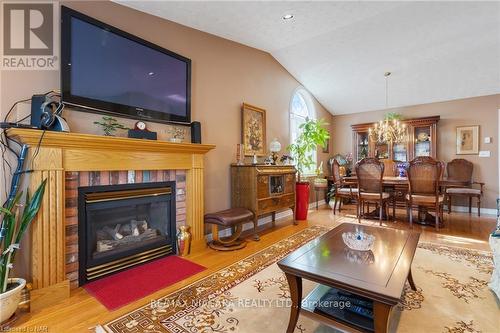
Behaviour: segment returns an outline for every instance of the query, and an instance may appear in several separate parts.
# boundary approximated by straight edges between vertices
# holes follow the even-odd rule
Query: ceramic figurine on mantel
[[[258,164],[258,161],[257,156],[258,155],[254,154],[252,160],[252,164],[254,165]]]

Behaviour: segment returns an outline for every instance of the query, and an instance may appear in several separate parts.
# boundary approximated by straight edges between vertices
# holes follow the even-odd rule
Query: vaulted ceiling
[[[294,2],[276,1],[228,2],[192,1],[178,2],[156,1],[117,1],[123,5],[268,52],[293,75],[333,114],[342,114],[382,109],[386,107],[384,72],[393,72],[388,81],[389,108],[500,93],[500,2]],[[286,14],[295,15],[290,21],[281,19]]]

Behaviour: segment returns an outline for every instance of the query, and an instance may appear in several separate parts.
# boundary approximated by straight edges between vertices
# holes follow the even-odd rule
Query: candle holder
[[[244,165],[244,161],[243,146],[242,144],[237,144],[237,151],[236,153],[237,165]]]

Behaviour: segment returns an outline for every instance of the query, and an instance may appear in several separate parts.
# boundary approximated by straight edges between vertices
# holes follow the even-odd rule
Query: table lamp
[[[281,144],[278,140],[277,138],[274,138],[270,144],[269,148],[271,152],[271,154],[273,161],[273,165],[276,165],[276,160],[277,162],[278,157],[277,153],[280,152],[281,148]]]

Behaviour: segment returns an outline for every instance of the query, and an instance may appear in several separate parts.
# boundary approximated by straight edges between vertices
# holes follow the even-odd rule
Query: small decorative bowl
[[[372,249],[375,238],[373,235],[367,234],[362,231],[358,231],[354,232],[347,232],[342,234],[343,241],[350,249],[360,251],[368,251]]]

